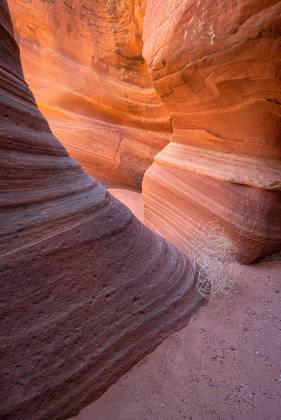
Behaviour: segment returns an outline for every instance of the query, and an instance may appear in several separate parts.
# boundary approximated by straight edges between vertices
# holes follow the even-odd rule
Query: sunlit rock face
[[[281,126],[280,119],[281,88],[280,81],[281,55],[280,40],[281,14],[281,1],[271,0],[243,0],[239,1],[219,0],[147,0],[143,36],[144,45],[143,54],[152,76],[155,88],[166,105],[172,118],[173,132],[170,143],[154,158],[154,163],[146,173],[143,185],[146,222],[184,250],[197,247],[202,227],[216,222],[225,236],[230,238],[235,257],[244,262],[249,262],[281,248]]]
[[[37,103],[57,137],[86,170],[107,184],[139,189],[144,172],[148,168],[143,184],[146,222],[184,250],[198,249],[202,240],[201,226],[216,223],[230,242],[235,258],[247,263],[281,248],[280,196],[281,181],[280,76],[280,1],[235,0],[82,0],[49,1],[39,0],[8,0],[20,48],[25,75],[35,95]]]
[[[145,4],[144,0],[71,0],[59,1],[32,0],[27,2],[23,0],[8,0],[17,38],[19,42],[24,73],[27,81],[33,90],[39,108],[47,119],[54,133],[74,158],[78,160],[87,171],[108,184],[140,188],[144,171],[152,164],[154,155],[168,143],[171,123],[164,105],[153,87],[147,67],[142,55],[142,29]]]
[[[156,347],[164,337],[187,323],[190,315],[201,299],[195,290],[196,269],[193,262],[160,237],[154,234],[137,220],[128,209],[106,191],[103,186],[84,172],[52,134],[46,121],[37,109],[34,98],[24,79],[6,1],[0,0],[0,217],[0,264],[1,282],[0,305],[0,346],[1,352],[0,397],[0,418],[28,420],[65,419],[77,413],[83,407],[97,398],[126,371]],[[45,2],[52,8],[54,2]]]

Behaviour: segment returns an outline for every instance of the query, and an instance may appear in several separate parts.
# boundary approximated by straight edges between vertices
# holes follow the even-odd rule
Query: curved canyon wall
[[[248,0],[244,1],[212,0],[97,0],[71,0],[47,2],[43,0],[9,0],[11,12],[20,46],[25,75],[33,90],[39,107],[47,118],[54,132],[74,158],[78,160],[86,170],[108,184],[139,189],[144,172],[148,168],[143,184],[146,222],[184,251],[199,249],[208,226],[218,225],[234,258],[247,263],[281,249],[281,202],[280,67],[280,16],[281,2],[276,0]]]
[[[143,37],[144,45],[143,54],[152,76],[155,88],[166,105],[172,118],[173,131],[171,142],[154,158],[154,163],[146,173],[143,184],[143,191],[146,222],[187,252],[190,247],[196,248],[201,241],[211,241],[211,227],[214,222],[232,243],[231,250],[236,258],[244,262],[249,262],[281,249],[281,86],[280,79],[281,57],[281,2],[274,0],[246,0],[240,1],[218,0],[148,0],[145,16]],[[202,237],[202,228],[207,232],[210,225],[210,237]]]
[[[121,375],[160,343],[165,336],[184,325],[201,299],[195,290],[196,271],[193,262],[160,237],[154,234],[137,220],[128,209],[106,191],[103,186],[84,172],[52,134],[46,121],[37,109],[34,98],[24,80],[17,46],[14,37],[6,0],[0,0],[0,186],[0,270],[1,274],[0,315],[1,348],[0,403],[0,417],[7,419],[64,419],[76,414],[80,409],[98,397]]]
[[[145,4],[145,0],[58,0],[54,1],[36,0],[9,0],[9,6],[21,52],[24,74],[35,96],[39,108],[47,119],[53,132],[64,145],[72,156],[79,161],[88,172],[107,184],[139,189],[145,170],[152,164],[154,155],[167,144],[171,130],[171,123],[164,105],[153,87],[147,67],[142,56],[142,26]]]

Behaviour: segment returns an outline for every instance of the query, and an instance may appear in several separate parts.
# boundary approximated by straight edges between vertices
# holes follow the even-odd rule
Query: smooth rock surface
[[[108,184],[140,189],[144,171],[151,165],[154,155],[167,144],[171,130],[170,118],[152,84],[150,75],[142,55],[142,26],[145,4],[144,0],[57,0],[53,1],[33,0],[27,2],[23,0],[8,0],[17,38],[19,42],[24,74],[35,96],[39,108],[47,119],[53,132],[75,159],[91,174]]]
[[[168,335],[186,324],[190,316],[201,300],[196,291],[194,262],[175,249],[171,244],[154,234],[134,217],[130,210],[109,194],[104,187],[82,170],[53,135],[46,121],[36,106],[34,98],[23,77],[17,44],[15,40],[6,0],[0,0],[0,236],[0,264],[1,282],[0,305],[0,345],[1,355],[0,370],[0,418],[27,420],[64,419],[76,414],[86,405],[93,401],[130,368],[152,350]]]
[[[220,226],[235,260],[248,263],[281,249],[281,113],[280,109],[281,97],[280,70],[281,62],[280,28],[281,24],[281,2],[277,0],[203,0],[117,0],[79,1],[9,0],[11,12],[20,46],[25,74],[35,94],[38,105],[55,133],[73,157],[79,161],[85,169],[108,185],[124,186],[139,190],[146,169],[143,185],[146,223],[186,252],[197,252],[200,247],[202,227],[215,223]]]
[[[144,222],[144,215],[143,202],[142,195],[140,192],[136,192],[134,191],[116,188],[111,188],[107,190],[113,195],[113,196],[119,200],[128,207],[137,218],[142,222]]]
[[[147,223],[184,250],[198,246],[199,227],[211,223],[218,223],[224,233],[232,242],[234,258],[247,263],[281,248],[281,85],[280,81],[281,47],[280,29],[281,25],[281,2],[277,0],[243,0],[239,1],[219,0],[192,1],[188,0],[147,0],[143,36],[144,43],[143,54],[151,73],[154,85],[172,118],[173,133],[169,145],[156,155],[154,163],[146,173],[143,184],[145,215]]]

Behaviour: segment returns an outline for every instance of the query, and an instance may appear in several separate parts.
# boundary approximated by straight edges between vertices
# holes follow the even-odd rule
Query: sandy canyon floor
[[[281,283],[281,261],[278,260],[251,266],[238,266],[237,271],[238,293],[232,297],[219,297],[207,303],[194,315],[187,327],[169,337],[151,354],[126,374],[97,401],[81,411],[75,420],[179,420],[183,419],[198,420],[266,420],[274,420],[281,419]],[[143,220],[143,208],[141,194],[125,190],[111,189],[111,193],[128,205],[139,219]]]

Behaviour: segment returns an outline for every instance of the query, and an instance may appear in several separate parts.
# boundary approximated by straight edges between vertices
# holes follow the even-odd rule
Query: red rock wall
[[[165,336],[184,325],[200,300],[194,285],[195,270],[193,262],[139,222],[125,206],[115,199],[94,179],[88,176],[70,156],[52,134],[46,121],[37,109],[34,98],[23,77],[17,44],[14,37],[6,0],[0,0],[0,255],[1,290],[0,297],[0,346],[1,350],[0,399],[0,418],[28,420],[64,419],[76,414],[80,409],[97,398],[118,378],[144,356],[155,348]]]
[[[87,171],[106,183],[134,188],[140,188],[144,171],[152,164],[154,155],[168,143],[171,126],[169,117],[164,106],[152,85],[149,72],[142,56],[142,24],[145,4],[144,0],[57,0],[53,1],[33,0],[27,2],[23,0],[10,0],[9,5],[21,51],[21,55],[25,76],[35,95],[38,106],[48,121],[54,133],[65,146],[72,156],[78,160]]]
[[[170,143],[154,158],[154,163],[146,173],[143,184],[146,222],[184,250],[198,247],[201,227],[214,222],[219,224],[225,235],[231,239],[236,257],[247,263],[281,248],[281,92],[280,76],[281,60],[281,1],[271,0],[200,0],[148,0],[145,16],[143,39],[144,43],[143,54],[152,76],[155,88],[166,105],[172,118],[173,132]]]

